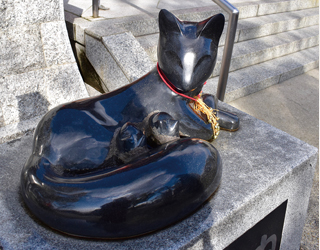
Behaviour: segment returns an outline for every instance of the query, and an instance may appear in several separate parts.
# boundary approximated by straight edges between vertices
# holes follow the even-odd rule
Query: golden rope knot
[[[213,132],[213,134],[212,139],[216,139],[220,132],[220,127],[218,122],[219,118],[216,115],[216,111],[218,110],[215,110],[207,106],[203,101],[200,94],[200,96],[195,96],[196,101],[192,101],[193,103],[194,109],[195,111],[200,112],[206,115],[208,121],[211,125]]]

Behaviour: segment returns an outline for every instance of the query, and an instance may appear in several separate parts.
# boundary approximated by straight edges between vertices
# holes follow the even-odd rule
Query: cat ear
[[[223,14],[218,14],[204,21],[199,23],[199,25],[203,25],[202,31],[201,32],[201,36],[208,38],[213,40],[214,44],[218,46],[221,35],[224,27],[225,19]]]
[[[168,11],[164,9],[162,9],[159,14],[159,27],[160,33],[165,33],[165,34],[169,32],[179,32],[180,34],[179,21],[173,14]]]

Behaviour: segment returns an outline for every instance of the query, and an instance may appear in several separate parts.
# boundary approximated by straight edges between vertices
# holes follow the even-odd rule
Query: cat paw
[[[117,138],[118,150],[121,152],[128,152],[136,148],[146,146],[146,140],[145,136],[142,131],[137,128],[136,127],[136,126],[130,123],[125,123],[122,127],[119,133]]]
[[[237,131],[240,125],[240,121],[237,115],[234,114],[223,110],[219,110],[220,109],[216,107],[215,96],[209,94],[205,94],[201,97],[203,97],[203,101],[210,107],[219,111],[217,111],[216,115],[219,119],[218,122],[221,129],[231,131]]]
[[[239,129],[240,124],[240,120],[237,115],[234,114],[226,111],[220,110],[216,114],[219,119],[218,122],[221,129],[231,131],[235,131]]]
[[[163,112],[159,112],[152,115],[149,120],[148,124],[147,133],[147,139],[148,143],[152,146],[158,146],[166,143],[170,141],[176,140],[180,138],[179,133],[179,121],[173,119],[173,117],[167,113]]]

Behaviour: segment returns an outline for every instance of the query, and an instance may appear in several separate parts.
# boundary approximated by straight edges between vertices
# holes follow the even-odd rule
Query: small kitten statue
[[[71,235],[83,237],[111,239],[131,237],[151,232],[165,227],[180,220],[193,212],[211,196],[219,186],[222,170],[222,165],[219,153],[207,140],[212,140],[213,134],[212,117],[218,129],[217,120],[222,129],[237,130],[239,126],[239,120],[237,116],[224,111],[215,111],[215,97],[210,95],[200,95],[204,83],[212,73],[216,61],[218,45],[225,21],[223,15],[219,14],[201,22],[191,22],[181,21],[168,11],[162,9],[159,14],[159,23],[158,66],[135,82],[104,95],[72,102],[61,105],[49,111],[40,122],[34,133],[33,150],[22,171],[21,178],[21,192],[26,205],[37,218],[52,228]],[[205,115],[203,110],[211,114]],[[195,108],[199,103],[200,109]]]

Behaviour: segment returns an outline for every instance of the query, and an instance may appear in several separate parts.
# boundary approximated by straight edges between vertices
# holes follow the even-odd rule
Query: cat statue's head
[[[216,61],[218,45],[224,26],[225,20],[223,14],[218,14],[200,22],[193,22],[181,21],[167,10],[161,10],[159,14],[159,29],[160,31],[158,47],[158,62],[161,70],[178,91],[187,95],[192,96],[197,95],[201,90],[205,81],[209,78],[213,71]]]

